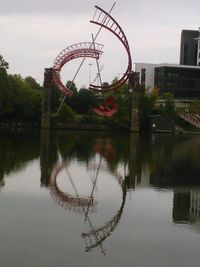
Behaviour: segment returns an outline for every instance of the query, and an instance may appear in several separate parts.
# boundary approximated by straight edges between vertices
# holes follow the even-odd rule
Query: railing
[[[194,126],[200,128],[200,115],[195,113],[184,112],[184,113],[179,114],[180,117],[188,122]]]

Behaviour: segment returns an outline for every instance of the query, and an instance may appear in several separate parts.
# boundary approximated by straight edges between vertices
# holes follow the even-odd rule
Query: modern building
[[[135,71],[140,73],[140,83],[145,84],[145,87],[150,89],[157,88],[159,89],[159,95],[166,93],[172,93],[176,99],[189,99],[200,98],[200,66],[195,66],[172,64],[166,64],[168,63],[160,64],[136,63],[135,66]]]
[[[146,87],[152,89],[150,88],[154,88],[154,77],[156,64],[144,63],[136,63],[135,66],[135,71],[139,73],[140,74],[139,77],[140,77],[139,80],[140,84],[145,84]]]
[[[198,45],[199,31],[193,30],[182,30],[181,36],[180,51],[180,65],[189,65],[194,66],[198,65]]]
[[[197,47],[197,66],[200,66],[200,27],[199,29],[199,37],[197,39],[198,44]]]
[[[168,63],[161,64],[139,63],[135,63],[135,71],[140,73],[140,83],[145,84],[145,87],[151,89],[155,88],[159,89],[159,95],[166,93],[172,93],[177,100],[183,99],[184,100],[191,100],[195,98],[200,98],[200,28],[197,30],[182,30],[181,34],[180,53],[180,65],[176,64],[166,64]]]
[[[154,86],[159,89],[159,94],[161,95],[165,93],[169,93],[173,94],[175,99],[189,99],[200,98],[200,67],[198,66],[181,65],[169,64],[160,64],[162,65],[157,65],[155,68],[154,81]]]

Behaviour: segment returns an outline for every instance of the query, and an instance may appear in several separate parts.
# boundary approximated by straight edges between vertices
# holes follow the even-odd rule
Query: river
[[[199,267],[200,257],[199,249],[200,245],[200,136],[196,135],[186,136],[180,136],[160,134],[142,136],[136,135],[111,133],[66,131],[45,131],[37,132],[11,131],[1,131],[0,138],[0,267],[7,267],[36,267],[62,267],[66,266],[73,267],[105,267],[109,266],[116,267]]]

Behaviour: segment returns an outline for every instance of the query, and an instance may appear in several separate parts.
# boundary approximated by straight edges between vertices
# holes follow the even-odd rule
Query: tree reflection
[[[122,134],[89,132],[59,131],[41,131],[41,134],[36,132],[14,131],[9,130],[0,133],[0,187],[4,187],[6,183],[5,177],[22,170],[32,161],[40,157],[41,179],[41,186],[48,188],[52,183],[52,174],[54,170],[63,164],[75,161],[80,165],[85,166],[88,172],[93,168],[97,171],[99,165],[93,165],[94,159],[97,155],[102,158],[101,171],[104,169],[115,177],[120,187],[127,190],[137,189],[137,186],[149,186],[158,188],[167,188],[174,191],[174,198],[172,216],[174,223],[194,223],[200,220],[200,152],[200,136],[178,136],[161,134],[144,136],[132,134]],[[64,205],[67,200],[75,203],[77,195],[70,196],[65,194],[54,181],[54,189],[50,192],[59,205]],[[80,202],[81,204],[85,203],[83,212],[86,212],[91,199],[83,197]],[[91,232],[97,231],[104,226],[98,227],[92,226]],[[117,217],[118,211],[114,216],[116,221],[121,215]],[[122,165],[124,169],[123,174],[117,171],[122,169]],[[95,209],[95,205],[89,205],[91,209]],[[91,181],[94,185],[95,178]],[[56,200],[55,194],[59,195]],[[91,242],[92,248],[95,243]],[[73,173],[71,175],[73,179]]]
[[[6,130],[1,131],[0,138],[0,186],[4,186],[5,182],[4,181],[4,177],[9,175],[9,174],[18,172],[22,170],[22,169],[26,167],[27,163],[35,159],[39,158],[40,154],[40,137],[39,133],[35,132],[34,135],[29,131],[19,131]]]

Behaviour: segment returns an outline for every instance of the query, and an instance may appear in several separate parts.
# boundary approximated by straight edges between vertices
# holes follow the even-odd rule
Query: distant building
[[[145,84],[146,87],[152,89],[150,88],[154,88],[154,77],[156,64],[144,63],[136,63],[135,66],[135,71],[138,72],[139,72],[140,80],[140,84]]]
[[[154,82],[154,86],[158,88],[159,88],[159,94],[161,95],[165,93],[171,93],[173,94],[175,99],[189,99],[200,98],[200,67],[198,66],[191,66],[171,64],[160,64],[162,65],[158,65],[155,67]]]
[[[198,44],[197,47],[197,65],[200,66],[200,27],[199,29],[199,37],[197,39]]]
[[[181,36],[180,51],[180,65],[189,65],[194,66],[198,65],[198,45],[199,31],[193,30],[182,30]]]
[[[177,100],[181,99],[186,100],[191,100],[195,98],[200,98],[200,27],[199,30],[182,30],[181,36],[180,51],[180,65],[176,64],[167,64],[135,63],[135,71],[140,73],[140,83],[145,84],[145,87],[150,89],[157,88],[159,89],[159,94],[161,95],[164,93],[172,93]]]

